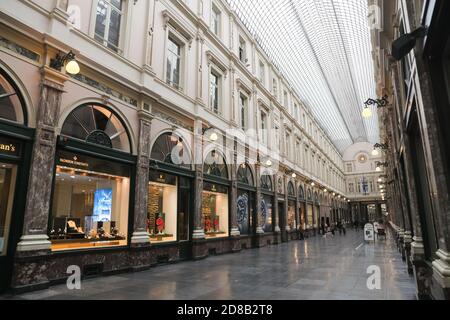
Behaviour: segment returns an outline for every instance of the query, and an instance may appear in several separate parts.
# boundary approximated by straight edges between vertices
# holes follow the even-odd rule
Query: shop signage
[[[15,140],[6,138],[0,137],[0,155],[5,155],[19,157],[20,155],[21,147],[20,143]]]
[[[228,188],[220,185],[218,185],[211,183],[205,182],[203,188],[206,191],[210,191],[210,192],[227,194],[228,192]]]
[[[57,154],[57,165],[76,169],[95,172],[109,174],[117,176],[126,177],[130,176],[130,170],[129,166],[120,164],[118,163],[97,158],[61,150],[59,150]]]
[[[68,159],[64,158],[64,154],[63,156],[62,154],[59,160],[59,163],[63,165],[67,165],[72,167],[74,166],[88,169],[89,168],[89,164],[85,162],[79,161],[78,157],[76,156],[71,157],[73,158]]]
[[[364,228],[364,237],[365,241],[374,241],[374,227],[371,223],[367,223]]]
[[[150,170],[149,179],[150,182],[154,182],[163,184],[172,185],[176,185],[177,183],[176,184],[177,181],[176,176],[170,174],[164,173],[158,171]]]

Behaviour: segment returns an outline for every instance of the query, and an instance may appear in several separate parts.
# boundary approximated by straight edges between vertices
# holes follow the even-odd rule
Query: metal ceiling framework
[[[288,80],[304,104],[310,109],[317,120],[341,154],[351,145],[357,142],[368,142],[375,143],[379,141],[379,130],[377,116],[367,119],[363,118],[361,111],[367,98],[376,96],[376,90],[372,54],[372,49],[368,19],[368,2],[364,0],[226,0],[275,65]]]

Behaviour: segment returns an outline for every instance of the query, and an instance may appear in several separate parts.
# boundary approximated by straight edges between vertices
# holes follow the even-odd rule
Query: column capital
[[[47,86],[49,86],[55,89],[62,91],[65,83],[69,78],[69,76],[57,70],[53,69],[48,66],[44,65],[46,66],[41,67],[42,83],[43,84]]]

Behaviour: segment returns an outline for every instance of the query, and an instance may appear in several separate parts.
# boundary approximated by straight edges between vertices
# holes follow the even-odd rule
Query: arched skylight
[[[364,103],[369,97],[375,97],[375,85],[368,17],[368,2],[361,0],[227,0],[231,7],[236,13],[274,63],[286,77],[306,106],[311,110],[321,126],[341,153],[349,146],[356,142],[367,141],[375,143],[379,140],[378,118],[375,116],[368,120],[363,118],[361,114]]]

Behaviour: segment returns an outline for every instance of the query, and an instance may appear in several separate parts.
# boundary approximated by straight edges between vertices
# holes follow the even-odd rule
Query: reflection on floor
[[[55,286],[47,290],[11,297],[6,296],[2,298],[29,299],[189,299],[280,299],[284,300],[303,299],[374,299],[378,300],[391,299],[415,299],[415,289],[413,278],[409,275],[391,236],[374,244],[364,244],[362,232],[348,231],[346,236],[337,235],[333,238],[314,237],[304,241],[296,241],[260,249],[242,251],[241,253],[210,257],[206,260],[185,262],[177,264],[157,267],[145,272],[98,278],[83,281],[81,290],[69,291],[64,284]],[[367,289],[367,267],[377,265],[381,271],[381,290],[371,290]]]

